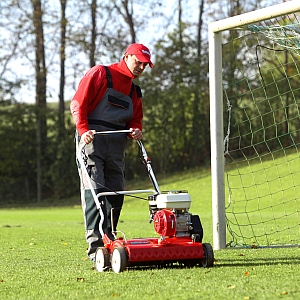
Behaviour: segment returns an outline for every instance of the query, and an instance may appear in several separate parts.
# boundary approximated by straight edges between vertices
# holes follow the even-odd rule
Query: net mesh
[[[300,238],[300,157],[299,153],[300,135],[300,24],[299,14],[288,15],[224,32],[222,49],[223,55],[223,85],[226,102],[225,113],[225,163],[227,194],[228,201],[226,209],[227,228],[230,234],[229,246],[248,246],[252,247],[269,246],[298,245]]]

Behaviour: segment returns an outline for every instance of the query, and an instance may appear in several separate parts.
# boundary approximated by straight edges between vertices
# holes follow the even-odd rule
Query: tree
[[[58,123],[58,135],[61,140],[64,136],[65,128],[65,101],[64,97],[65,81],[65,71],[66,49],[66,25],[67,27],[66,10],[67,0],[62,0],[60,1],[61,7],[61,14],[60,29],[61,33],[60,48],[60,71],[59,104],[59,110],[58,116],[59,114]]]
[[[205,0],[199,0],[197,31],[197,51],[196,64],[194,65],[193,72],[195,78],[194,91],[194,97],[192,101],[192,113],[193,111],[191,136],[189,150],[190,166],[201,164],[203,157],[207,162],[209,159],[210,148],[209,129],[209,105],[207,76],[208,72],[208,57],[206,49],[208,48],[207,42],[204,41],[203,32],[203,22],[204,8]],[[200,159],[199,153],[201,153],[201,157]]]
[[[197,10],[192,8],[196,1],[184,0],[163,1],[123,0],[55,1],[43,0],[3,0],[0,4],[1,49],[0,56],[0,102],[5,103],[15,103],[23,97],[18,88],[24,86],[34,95],[35,104],[30,114],[23,110],[18,111],[21,126],[25,125],[29,114],[31,119],[30,129],[17,136],[24,139],[20,144],[25,145],[25,139],[30,142],[31,162],[26,171],[22,166],[23,177],[30,178],[28,184],[30,191],[36,183],[38,201],[49,195],[62,197],[78,191],[74,152],[73,133],[75,126],[71,122],[65,107],[67,97],[71,97],[84,73],[95,64],[107,64],[119,60],[128,44],[133,42],[144,43],[152,50],[155,67],[151,72],[146,72],[135,82],[142,87],[144,107],[144,140],[157,174],[178,171],[205,164],[209,161],[209,103],[208,80],[208,47],[205,32],[208,22],[259,7],[264,2],[257,0],[198,0]],[[127,178],[135,178],[146,171],[138,159],[136,143],[129,143],[127,158]],[[224,64],[224,70],[229,74],[233,74],[234,65],[241,62],[233,61]],[[37,125],[37,142],[32,139],[32,125]],[[59,99],[58,114],[57,107],[50,108],[50,100]],[[168,16],[164,15],[163,4],[171,10]],[[5,123],[9,118],[1,114],[0,121]],[[32,155],[37,167],[32,168]],[[13,128],[9,126],[6,129],[15,134]],[[24,73],[19,72],[23,66],[27,67]],[[273,3],[282,0],[269,0]],[[37,183],[32,181],[35,175]],[[290,101],[287,95],[286,102]]]
[[[44,39],[43,18],[43,14],[41,6],[41,0],[31,0],[33,11],[33,24],[35,40],[35,67],[36,89],[36,98],[37,120],[37,201],[40,202],[42,198],[42,162],[45,157],[46,149],[47,130],[46,119],[46,81],[47,77],[45,57]]]
[[[32,137],[36,132],[36,116],[34,107],[31,105],[16,105],[0,108],[0,179],[0,203],[7,205],[19,201],[25,204],[35,198],[36,190],[36,175],[35,171],[36,167],[36,141]]]
[[[1,1],[0,8],[0,52],[0,105],[9,105],[17,101],[15,97],[24,81],[17,72],[19,71],[11,68],[11,63],[13,63],[19,55],[19,46],[20,42],[24,35],[23,32],[26,27],[22,22],[13,25],[16,25],[11,27],[11,12],[13,9],[13,5],[9,2]]]
[[[96,44],[97,30],[96,32],[97,25],[97,21],[96,17],[97,13],[97,0],[92,0],[91,7],[91,19],[92,27],[91,31],[90,56],[89,54],[90,66],[91,68],[96,65],[95,56]]]
[[[113,2],[115,8],[118,12],[123,18],[127,25],[128,25],[131,38],[131,43],[136,43],[136,35],[134,22],[133,17],[134,12],[133,11],[133,2],[135,1],[126,0],[122,0],[120,4],[118,5],[116,0],[111,1]]]

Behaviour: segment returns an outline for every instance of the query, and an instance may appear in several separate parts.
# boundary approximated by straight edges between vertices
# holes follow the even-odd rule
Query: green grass
[[[99,273],[92,268],[92,263],[86,259],[82,208],[76,205],[71,207],[0,209],[0,299],[144,299],[289,299],[300,299],[298,284],[300,278],[299,265],[300,261],[299,248],[251,249],[220,250],[215,252],[215,266],[209,269],[199,268],[180,268],[176,265],[172,268],[145,268],[129,269],[122,273],[116,274],[112,272]],[[172,177],[162,180],[161,190],[186,189],[191,194],[192,200],[191,212],[200,216],[204,229],[204,242],[212,243],[211,208],[211,185],[209,172],[194,172]],[[124,231],[127,238],[154,236],[153,225],[148,223],[148,205],[147,201],[127,197],[125,203],[118,229]],[[150,188],[150,186],[136,186],[135,188]]]
[[[300,215],[299,208],[299,195],[300,191],[299,176],[300,164],[299,153],[294,151],[276,153],[276,158],[270,155],[246,161],[235,165],[235,168],[229,169],[227,174],[231,191],[230,200],[230,204],[226,211],[227,220],[229,221],[231,229],[235,236],[235,241],[239,244],[257,245],[288,244],[299,244],[300,231],[299,220]]]

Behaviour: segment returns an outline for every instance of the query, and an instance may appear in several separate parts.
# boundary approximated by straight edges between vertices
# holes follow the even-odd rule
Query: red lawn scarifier
[[[202,243],[203,231],[199,216],[189,213],[191,201],[190,195],[185,191],[178,191],[160,192],[159,188],[152,169],[150,160],[141,141],[138,141],[142,156],[142,161],[146,165],[149,177],[155,190],[143,190],[123,191],[103,192],[96,195],[91,182],[90,183],[91,190],[101,218],[99,228],[104,243],[104,247],[99,247],[96,252],[95,261],[95,267],[97,271],[102,272],[107,270],[111,267],[114,272],[117,273],[124,271],[126,267],[139,266],[162,265],[166,265],[174,263],[180,263],[187,266],[194,266],[199,265],[203,267],[213,267],[214,261],[214,255],[212,247],[209,243]],[[150,216],[150,223],[153,222],[155,231],[159,234],[159,237],[147,238],[138,238],[127,240],[123,233],[123,237],[116,237],[112,241],[103,231],[102,226],[104,217],[99,200],[99,196],[105,196],[119,194],[136,194],[138,193],[152,193],[148,196]],[[96,134],[129,133],[129,130],[118,130],[112,131],[97,132]],[[81,165],[85,166],[82,156],[83,145],[77,153],[77,157]],[[87,168],[83,168],[86,173],[87,176]]]

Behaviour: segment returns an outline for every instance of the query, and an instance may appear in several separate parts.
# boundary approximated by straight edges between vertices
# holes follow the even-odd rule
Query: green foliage
[[[173,31],[155,45],[155,67],[144,74],[137,81],[143,91],[144,120],[143,141],[152,162],[155,173],[159,176],[203,166],[208,166],[210,161],[210,135],[208,75],[208,45],[204,38],[200,41],[192,34],[190,24],[181,24],[180,28]],[[261,136],[280,135],[288,125],[293,137],[297,135],[297,118],[298,108],[297,101],[291,102],[291,97],[299,98],[298,79],[290,77],[289,83],[281,79],[283,71],[270,71],[275,60],[268,50],[260,59],[264,61],[264,68],[261,68],[261,77],[253,77],[253,84],[246,80],[246,75],[253,75],[253,64],[244,64],[248,50],[239,38],[237,30],[224,37],[232,42],[223,45],[224,79],[227,96],[233,108],[231,118],[231,137],[237,137],[231,140],[231,146],[247,147],[252,137],[254,144]],[[0,167],[0,201],[28,202],[36,198],[37,174],[36,109],[29,106],[18,105],[0,110],[0,119],[1,158]],[[75,129],[68,112],[61,129],[58,120],[57,107],[47,105],[47,139],[42,162],[42,198],[58,197],[62,198],[79,194],[79,182],[76,168],[73,138]],[[129,140],[126,157],[126,179],[130,181],[146,177],[146,170],[139,160],[137,144]],[[294,56],[290,56],[286,72],[292,74],[299,69],[299,64]],[[243,130],[247,130],[250,125],[259,133],[254,137],[245,136],[240,138],[239,133]],[[248,36],[248,44],[254,52],[257,42],[256,33]],[[80,36],[72,38],[81,40],[82,49],[86,49],[87,41],[81,30],[77,32]],[[124,39],[113,39],[110,43],[113,49],[119,48]],[[285,52],[281,53],[277,65],[285,64]],[[266,87],[256,88],[255,85],[260,83],[263,77]],[[228,112],[224,109],[224,123],[227,127]],[[279,131],[275,132],[273,123],[278,124]],[[273,79],[278,81],[277,88],[272,83]],[[113,50],[108,56],[115,56]],[[264,130],[257,130],[264,124]],[[286,143],[283,137],[279,143]],[[123,30],[118,37],[123,37]],[[201,41],[201,49],[197,48]],[[278,90],[284,96],[279,96]],[[255,58],[256,52],[251,54]],[[292,92],[286,93],[289,88]]]
[[[68,113],[69,118],[66,120],[65,129],[62,133],[62,137],[58,134],[59,130],[58,125],[57,113],[54,110],[48,118],[49,124],[49,131],[51,134],[48,150],[49,162],[49,168],[47,171],[47,181],[45,185],[50,192],[51,197],[57,197],[61,199],[74,195],[74,193],[79,192],[79,182],[75,158],[75,144],[74,140],[75,132],[75,128],[72,122],[69,114]]]
[[[33,197],[33,193],[36,187],[34,177],[35,179],[36,159],[36,135],[35,114],[34,107],[26,105],[15,105],[9,107],[0,109],[0,139],[1,143],[0,160],[0,201],[8,202],[17,198],[28,201]]]
[[[151,155],[154,165],[159,173],[168,173],[200,165],[205,164],[209,161],[209,133],[209,117],[208,82],[206,77],[207,71],[207,56],[203,55],[199,58],[196,49],[196,41],[188,34],[183,35],[184,44],[180,43],[179,32],[175,31],[167,36],[166,41],[159,41],[156,46],[157,55],[155,65],[151,72],[145,75],[140,79],[141,85],[145,92],[144,103],[145,114],[144,123],[145,138],[147,147]]]
[[[180,35],[177,30],[168,35],[167,41],[159,41],[156,46],[156,61],[155,68],[143,75],[139,81],[144,93],[144,143],[152,160],[153,166],[157,174],[167,174],[209,163],[209,109],[207,71],[207,54],[202,54],[200,58],[197,53],[197,42],[193,36],[187,33]],[[2,153],[5,163],[1,163],[1,171],[0,180],[4,183],[6,176],[10,179],[4,184],[5,190],[3,200],[18,202],[31,201],[36,198],[37,164],[36,111],[34,107],[26,106],[32,116],[28,119],[25,106],[21,105],[17,111],[15,106],[11,110],[7,110],[0,116],[2,124],[0,138],[7,139],[15,129],[7,120],[13,120],[14,116],[9,115],[14,112],[17,120],[26,124],[18,127],[17,132],[19,147],[12,143],[7,143]],[[47,105],[46,117],[47,121],[47,138],[43,147],[41,173],[42,177],[42,198],[58,197],[63,198],[78,194],[79,181],[75,163],[74,127],[68,113],[62,126],[58,119],[57,108],[52,105]],[[141,164],[138,153],[138,146],[133,141],[129,141],[126,157],[126,180],[145,178],[146,172],[145,167]],[[19,189],[26,192],[18,193]],[[13,188],[17,185],[18,189]],[[25,152],[20,155],[21,151]]]
[[[0,109],[0,139],[1,143],[0,162],[0,200],[3,204],[32,202],[36,197],[36,177],[37,141],[36,136],[37,132],[36,123],[36,107],[31,105],[15,105]],[[74,126],[71,122],[70,116],[66,121],[66,124],[63,138],[59,138],[58,134],[58,118],[56,109],[48,109],[47,114],[48,130],[46,151],[43,155],[42,166],[42,189],[44,198],[53,197],[53,196],[63,198],[79,193],[78,186],[78,177],[75,163],[74,138]]]

